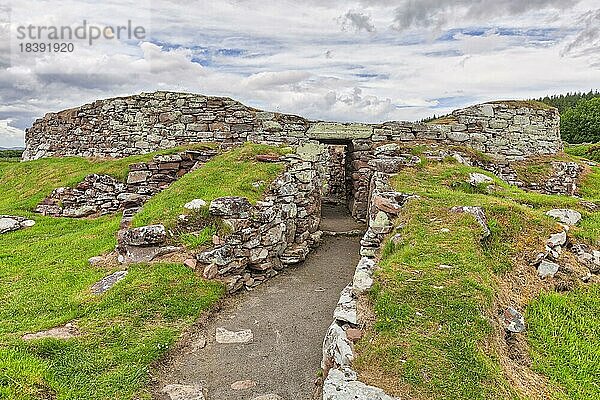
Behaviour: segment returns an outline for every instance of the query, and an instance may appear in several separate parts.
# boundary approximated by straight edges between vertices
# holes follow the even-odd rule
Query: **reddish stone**
[[[352,342],[356,342],[360,340],[361,337],[362,339],[362,331],[359,329],[352,328],[348,328],[346,331],[346,337]]]
[[[197,264],[197,260],[193,259],[187,259],[184,261],[184,265],[188,267],[193,269],[196,268]]]
[[[350,328],[346,330],[346,338],[352,342],[355,342],[361,339],[363,334],[361,330],[353,328]]]
[[[256,160],[260,162],[269,162],[271,163],[280,161],[280,156],[276,155],[266,154],[256,155]]]

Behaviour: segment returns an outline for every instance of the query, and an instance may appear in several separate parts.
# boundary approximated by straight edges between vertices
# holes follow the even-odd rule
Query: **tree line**
[[[559,109],[561,116],[561,122],[560,126],[562,139],[569,143],[595,143],[600,142],[600,92],[597,90],[591,90],[588,92],[577,92],[543,97],[535,100],[537,100]]]

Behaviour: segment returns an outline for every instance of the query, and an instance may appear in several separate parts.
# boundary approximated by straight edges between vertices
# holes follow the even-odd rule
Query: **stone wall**
[[[298,263],[304,260],[313,244],[319,239],[318,227],[320,222],[321,204],[321,175],[318,170],[317,162],[304,160],[294,153],[281,158],[287,163],[285,172],[273,181],[262,200],[252,205],[244,197],[227,197],[215,199],[210,203],[209,212],[211,216],[220,218],[231,230],[230,234],[218,240],[213,246],[196,254],[195,266],[205,278],[222,280],[230,293],[245,287],[251,288],[275,275],[287,265]],[[157,225],[126,230],[120,235],[118,250],[123,261],[130,262],[143,260],[148,261],[157,256],[173,250],[167,246],[169,234],[162,225]]]
[[[174,147],[181,144],[197,142],[213,142],[236,143],[247,141],[273,144],[284,143],[295,145],[311,141],[322,142],[364,140],[372,142],[430,140],[462,144],[484,152],[512,159],[520,159],[531,154],[552,154],[562,149],[559,132],[559,116],[557,110],[533,108],[514,102],[489,103],[455,111],[446,125],[403,122],[388,122],[381,124],[314,122],[298,116],[263,111],[248,107],[232,99],[184,93],[154,92],[127,97],[102,100],[76,108],[46,115],[26,130],[26,148],[22,159],[28,160],[51,156],[120,157]]]
[[[86,176],[84,180],[73,188],[63,187],[56,189],[36,207],[35,212],[56,217],[66,217],[77,218],[102,215],[123,211],[124,221],[129,222],[131,218],[150,197],[166,188],[180,177],[206,162],[219,152],[215,149],[199,149],[197,150],[187,150],[178,154],[166,155],[157,155],[149,162],[138,163],[130,165],[127,180],[123,182],[111,176],[94,174]]]

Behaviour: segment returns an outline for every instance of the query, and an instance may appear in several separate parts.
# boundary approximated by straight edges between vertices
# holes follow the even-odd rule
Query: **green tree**
[[[578,102],[576,106],[563,112],[561,116],[561,135],[564,140],[569,143],[600,142],[600,96],[589,100],[583,100]]]

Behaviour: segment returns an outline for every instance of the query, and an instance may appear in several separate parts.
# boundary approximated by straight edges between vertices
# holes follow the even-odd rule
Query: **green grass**
[[[159,193],[146,203],[140,213],[135,216],[133,222],[134,226],[142,226],[160,222],[170,226],[176,222],[177,216],[183,213],[183,205],[192,200],[198,198],[205,200],[208,204],[213,199],[226,196],[240,196],[247,197],[252,204],[262,197],[264,191],[272,180],[283,171],[283,163],[265,163],[255,161],[255,155],[269,153],[282,155],[291,152],[290,147],[275,147],[248,143],[243,146],[218,156],[209,161],[201,168],[186,175],[171,185],[170,190]]]
[[[498,101],[493,101],[488,104],[502,104],[507,106],[511,108],[522,108],[522,107],[535,109],[540,110],[549,110],[553,108],[553,107],[545,103],[535,100],[502,100]]]
[[[74,185],[90,173],[106,173],[122,179],[126,176],[128,164],[150,159],[151,154],[110,161],[93,161],[77,158],[45,159],[21,163],[0,162],[0,214],[27,215],[37,222],[32,228],[2,235],[0,250],[0,378],[0,398],[23,400],[45,398],[68,399],[126,399],[151,397],[147,389],[149,367],[178,339],[180,333],[224,294],[222,285],[199,278],[191,269],[179,264],[130,265],[127,277],[105,294],[96,297],[88,291],[92,284],[120,267],[91,267],[88,258],[114,250],[120,215],[83,220],[45,217],[31,212],[35,205],[57,187]],[[163,216],[177,215],[180,203],[197,196],[208,199],[226,194],[247,196],[256,201],[262,192],[250,185],[256,178],[267,182],[281,170],[278,164],[259,164],[250,160],[255,153],[269,151],[284,152],[288,150],[248,146],[220,156],[202,174],[199,169],[174,188],[162,192],[162,202],[151,204],[145,215],[159,218],[160,206],[173,203]],[[73,321],[82,335],[70,340],[45,339],[26,342],[20,338],[23,334],[51,328]],[[209,239],[211,232],[207,230],[189,242],[192,246]]]
[[[569,399],[596,399],[600,397],[600,323],[598,313],[600,309],[600,285],[593,285],[588,287],[578,289],[566,294],[544,293],[529,306],[526,317],[528,322],[529,336],[535,369],[545,374],[555,383],[565,387]]]
[[[600,162],[600,144],[596,143],[597,144],[591,144],[565,145],[565,152],[568,154],[579,157],[586,158],[595,162]]]
[[[525,253],[534,254],[541,248],[548,235],[557,229],[556,222],[544,215],[545,210],[556,207],[572,207],[584,212],[582,227],[571,232],[597,244],[600,218],[585,211],[576,198],[528,193],[505,184],[494,177],[494,188],[473,188],[463,183],[471,172],[488,173],[454,163],[427,163],[418,167],[404,170],[394,178],[393,185],[397,191],[418,194],[421,198],[408,203],[396,224],[402,240],[396,244],[385,242],[375,286],[369,296],[374,308],[376,320],[372,328],[358,344],[359,356],[355,365],[363,379],[403,398],[428,399],[511,399],[524,398],[509,383],[498,362],[499,353],[490,344],[494,326],[490,321],[495,319],[494,298],[498,289],[497,280],[510,273]],[[549,370],[557,367],[552,359],[545,359],[539,348],[546,340],[537,328],[526,333],[532,347],[540,356],[534,357],[536,370],[556,377],[550,390],[560,397],[563,390],[574,397],[578,390],[600,396],[599,388],[588,383],[599,377],[597,365],[580,370],[583,388],[573,390],[563,378],[568,374]],[[582,357],[598,348],[583,343],[592,339],[582,325],[570,324],[573,342],[569,346],[582,345],[581,353],[562,349],[564,361],[575,366],[585,362]],[[447,212],[454,205],[475,205],[484,207],[492,234],[488,239],[481,241],[481,229],[472,216]],[[561,322],[560,309],[544,309],[542,296],[539,301],[546,314],[544,320],[533,313],[528,314],[528,322],[536,326],[551,326],[552,317]],[[588,319],[590,324],[598,326],[600,318],[591,316],[588,309],[574,308],[572,312],[581,321]],[[595,181],[600,175],[596,169],[588,178]],[[594,290],[581,293],[585,299],[593,295]],[[439,269],[440,264],[452,265],[452,269]],[[558,340],[554,351],[564,343]],[[551,294],[560,298],[563,294]]]

